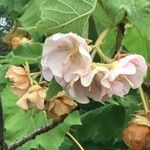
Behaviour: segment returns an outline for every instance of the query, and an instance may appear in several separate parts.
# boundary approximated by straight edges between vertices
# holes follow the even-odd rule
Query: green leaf
[[[18,19],[19,22],[23,24],[23,26],[28,28],[29,27],[34,27],[36,24],[40,19],[41,14],[40,7],[42,4],[42,0],[30,0],[30,1],[27,6],[26,9],[26,10],[22,16]]]
[[[66,137],[64,140],[64,141],[59,148],[59,150],[75,150],[75,146],[73,142],[70,142],[70,139]]]
[[[1,0],[0,3],[0,12],[3,12],[4,14],[8,14],[11,19],[13,20],[23,13],[24,11],[24,9],[25,5],[30,1],[28,0],[10,0],[12,1],[8,0]]]
[[[5,84],[0,84],[0,94],[6,86]]]
[[[41,136],[37,137],[39,138],[39,141],[41,141],[41,145],[45,150],[49,149],[50,146],[52,150],[58,150],[63,141],[64,141],[65,135],[69,130],[70,128],[70,126],[75,125],[81,125],[79,114],[79,113],[80,112],[76,111],[72,113],[64,120],[64,122],[60,124],[56,127],[45,134]],[[42,141],[42,136],[44,137]]]
[[[10,86],[10,84],[7,84],[5,88],[3,90],[1,94],[2,101],[4,109],[5,120],[7,123],[7,119],[8,121],[11,116],[12,118],[12,114],[14,114],[18,111],[18,107],[16,106],[16,102],[18,98],[17,97],[17,96],[12,93]]]
[[[11,118],[10,118],[8,122],[6,122],[6,139],[9,143],[21,138],[31,133],[38,128],[43,126],[47,124],[47,121],[45,117],[45,113],[43,112],[36,112],[35,110],[31,110],[27,112],[24,112],[20,110]],[[51,130],[46,133],[40,134],[42,135],[37,136],[35,140],[32,140],[25,144],[21,147],[18,149],[23,150],[35,148],[37,149],[39,146],[45,149],[45,150],[50,148],[49,147],[54,150],[58,150],[59,147],[62,143],[64,141],[65,135],[69,130],[71,125],[80,125],[79,113],[76,111],[71,114],[65,119],[63,123],[60,124]],[[19,127],[18,125],[19,123]],[[17,125],[17,129],[16,127]]]
[[[8,83],[6,82],[8,81],[5,77],[8,67],[8,65],[1,65],[0,63],[0,84]]]
[[[122,20],[122,19],[125,15],[127,12],[127,19],[134,25],[139,29],[144,32],[145,36],[146,34],[149,39],[150,37],[150,30],[149,26],[150,22],[149,20],[150,16],[150,4],[149,0],[137,0],[139,1],[131,0],[99,0],[99,2],[101,5],[105,10],[106,13],[107,11],[107,15],[110,16],[111,20],[115,22],[115,24],[116,24]]]
[[[150,39],[147,38],[141,31],[134,27],[130,28],[127,28],[127,32],[126,30],[125,35],[123,40],[123,44],[127,50],[128,52],[133,53],[139,54],[143,56],[147,62],[148,63],[150,63],[150,57],[149,53],[150,47]],[[148,70],[147,74],[146,79],[148,82],[149,85],[150,75],[150,70]]]
[[[112,21],[101,5],[98,3],[97,3],[96,7],[92,15],[94,19],[97,29],[98,34],[101,32],[106,28],[111,25],[112,26],[113,26],[113,22]]]
[[[17,20],[21,26],[22,26],[27,30],[29,31],[32,38],[33,39],[36,41],[40,40],[39,39],[42,35],[38,29],[36,27],[36,23],[40,20],[41,12],[40,8],[42,4],[42,0],[30,0],[30,1],[27,6],[26,9],[26,10],[23,15],[19,18]],[[31,26],[31,30],[30,28]]]
[[[91,14],[94,10],[96,5],[97,0],[57,0],[59,1],[51,0],[52,1],[46,0],[41,3],[41,0],[32,0],[32,1],[23,16],[20,17],[18,21],[20,22],[23,27],[30,31],[33,29],[35,30],[36,28],[41,32],[49,35],[52,34],[59,32],[74,32],[83,35],[87,34],[88,24],[88,20]],[[39,18],[40,15],[40,20]]]
[[[3,91],[1,95],[4,108],[5,122],[6,133],[5,135],[7,143],[11,143],[25,136],[30,134],[35,130],[38,128],[43,126],[51,122],[50,120],[47,120],[45,111],[40,111],[40,112],[34,109],[32,109],[26,112],[20,109],[16,104],[16,101],[19,99],[11,92],[10,88],[10,84],[9,83]],[[76,111],[67,116],[63,123],[61,123],[56,127],[50,131],[37,137],[35,140],[32,140],[25,144],[20,148],[18,149],[22,150],[31,149],[33,148],[38,149],[39,147],[40,146],[46,149],[49,149],[50,145],[53,149],[54,150],[58,150],[58,148],[64,140],[66,132],[69,130],[70,126],[75,125],[79,125],[81,124],[80,120],[79,113],[80,112]]]
[[[129,16],[128,18],[131,23],[136,26],[137,26],[137,28],[144,32],[145,35],[147,35],[147,38],[150,39],[150,27],[149,29],[150,21],[150,1],[148,0],[139,0],[135,2],[134,0],[130,1],[127,1],[128,5],[129,3],[130,11],[128,11],[128,16]]]
[[[103,42],[101,46],[102,49],[107,56],[112,57],[112,55],[113,55],[115,51],[116,37],[116,27],[114,27],[114,22],[112,22],[112,21],[101,5],[98,3],[97,3],[96,7],[92,15],[94,21],[93,25],[92,25],[88,28],[92,30],[92,32],[88,34],[93,36],[89,36],[92,37],[93,37],[94,34],[97,34],[97,37],[96,38],[94,36],[94,42],[95,40],[96,39],[97,39],[100,34],[107,28],[111,28],[112,29],[108,32],[107,36]],[[95,32],[93,28],[95,28],[96,31]]]
[[[27,112],[25,112],[19,108],[16,104],[18,97],[14,95],[11,91],[10,86],[10,84],[9,83],[3,91],[1,95],[4,109],[5,124],[6,130],[6,141],[9,143],[11,143],[20,138],[26,135],[37,128],[37,127],[41,127],[44,123],[46,119],[46,117],[44,113],[40,112],[39,113],[34,110],[31,110]]]
[[[62,91],[62,87],[53,79],[49,82],[48,86],[47,95],[47,99],[51,99],[55,96],[56,96],[58,92]]]
[[[123,39],[123,44],[127,50],[128,51],[131,53],[134,53],[142,55],[148,62],[148,59],[150,63],[150,60],[149,51],[150,47],[148,46],[148,42],[149,42],[147,38],[135,27],[130,27],[132,28],[127,28],[126,33],[125,31],[125,35]]]
[[[102,47],[102,51],[104,52],[106,56],[111,57],[114,55],[115,49],[116,40],[116,36],[117,32],[116,34],[116,29],[114,28],[109,31],[107,36],[105,40],[104,41],[104,42],[101,47]]]
[[[9,62],[7,63],[14,64],[25,64],[27,60],[29,63],[30,64],[38,64],[41,58],[42,52],[42,45],[39,43],[33,43],[31,44],[23,44],[19,46],[15,49],[12,51],[14,52],[9,54],[7,60],[5,60]]]
[[[44,125],[48,122],[47,121],[45,114],[42,112],[37,112],[37,111],[33,109],[27,112],[22,111],[24,110],[19,109],[16,113],[14,113],[12,117],[6,122],[6,130],[7,130],[6,134],[6,138],[10,143],[10,141],[12,142],[18,139],[31,133],[31,132]],[[19,127],[18,125],[19,123]],[[16,127],[17,125],[17,129]]]
[[[78,128],[77,133],[78,138],[82,141],[93,139],[95,142],[101,141],[101,142],[105,141],[109,141],[113,138],[114,138],[119,134],[121,129],[123,128],[125,116],[125,112],[123,107],[116,105],[110,104],[108,104],[104,106],[94,110],[88,112],[81,116],[81,121],[83,125],[82,126]]]
[[[14,55],[21,56],[22,57],[29,58],[40,57],[42,53],[42,45],[39,43],[33,43],[31,44],[25,44],[21,45],[15,49],[13,51]]]

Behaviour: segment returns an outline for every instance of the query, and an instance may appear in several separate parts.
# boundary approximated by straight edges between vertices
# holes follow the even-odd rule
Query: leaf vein
[[[98,1],[95,1],[95,3],[92,9],[89,11],[71,20],[65,23],[60,25],[61,26],[56,26],[50,29],[55,29],[66,25],[71,23],[85,16],[90,14],[91,13],[92,13],[96,6],[96,2]]]
[[[93,5],[89,2],[85,0],[81,0],[84,2],[89,5],[93,7]]]
[[[66,11],[62,11],[50,8],[44,8],[44,10],[49,10],[61,13],[67,13],[65,14],[71,13],[69,14],[75,13],[70,11],[71,12],[67,11],[69,12]]]
[[[67,6],[68,7],[75,13],[79,16],[80,14],[73,8],[68,4],[60,0],[56,0],[59,2]]]

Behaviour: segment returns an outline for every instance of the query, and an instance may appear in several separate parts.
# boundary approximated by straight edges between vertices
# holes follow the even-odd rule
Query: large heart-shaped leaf
[[[48,34],[53,34],[59,32],[73,32],[86,36],[88,33],[88,20],[91,14],[94,10],[96,5],[97,0],[50,0],[46,0],[43,2],[40,0],[32,0],[29,4],[24,15],[19,18],[19,22],[27,29],[31,31],[34,27],[34,30],[37,29],[41,32],[50,35]]]

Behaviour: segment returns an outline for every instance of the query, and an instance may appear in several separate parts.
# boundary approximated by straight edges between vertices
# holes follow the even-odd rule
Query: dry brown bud
[[[47,114],[48,118],[51,118],[55,120],[59,120],[61,116],[66,115],[64,114],[68,114],[77,106],[77,102],[76,104],[73,100],[66,96],[62,96],[58,97],[55,99],[51,101],[48,101],[46,105]]]
[[[34,85],[32,86],[31,86],[25,94],[17,101],[17,105],[23,109],[26,110],[28,110],[32,105],[36,107],[41,110],[44,109],[44,100],[46,97],[46,90],[42,87],[39,85]]]
[[[28,39],[24,37],[23,38],[19,37],[13,37],[11,41],[11,44],[12,48],[16,48],[17,47],[21,44],[26,43],[31,43],[31,40]]]
[[[144,116],[137,114],[139,115],[135,115],[135,116],[129,123],[128,129],[127,127],[123,132],[123,139],[126,145],[130,148],[134,150],[150,150],[150,124],[149,120],[146,116],[142,115]]]
[[[27,72],[26,69],[22,68],[23,67],[19,67],[12,65],[11,65],[6,73],[6,76],[4,77],[8,77],[10,80],[11,81],[13,82],[13,86],[11,88],[13,92],[14,93],[18,96],[20,97],[21,96],[26,92],[30,85],[30,80]]]

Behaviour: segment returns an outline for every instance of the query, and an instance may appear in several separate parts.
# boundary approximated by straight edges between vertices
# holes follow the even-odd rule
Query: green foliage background
[[[6,70],[10,64],[14,64],[21,65],[28,61],[31,67],[31,71],[40,71],[40,62],[42,50],[42,45],[46,37],[59,32],[65,33],[70,32],[74,32],[95,42],[99,34],[106,28],[111,28],[102,46],[102,49],[107,56],[112,57],[116,52],[116,44],[119,40],[117,36],[118,32],[118,26],[122,22],[125,26],[125,30],[122,41],[123,50],[129,53],[134,53],[141,54],[146,60],[150,64],[150,0],[65,0],[0,0],[0,15],[8,17],[13,25],[24,32],[28,32],[33,42],[32,44],[23,44],[7,54],[6,59],[0,58],[0,90],[4,108],[5,120],[5,125],[6,129],[5,134],[6,140],[9,144],[32,132],[37,128],[43,126],[51,121],[46,118],[45,112],[39,112],[33,109],[25,113],[16,106],[17,97],[10,91],[10,83],[5,77]],[[142,109],[141,105],[138,105],[140,102],[139,94],[137,90],[133,90],[126,96],[124,98],[114,97],[104,105],[93,101],[86,105],[80,105],[77,110],[69,115],[59,126],[31,141],[18,149],[23,150],[37,149],[38,150],[76,150],[77,148],[65,135],[69,130],[77,139],[86,150],[126,150],[128,149],[122,141],[122,130],[126,127],[131,115],[137,110]],[[62,88],[53,80],[49,83],[49,89],[47,93],[47,97],[50,98],[54,97]],[[144,89],[149,99],[150,96],[148,92],[150,89],[150,74],[148,73],[144,83]],[[5,26],[0,28],[2,33],[2,30]]]

